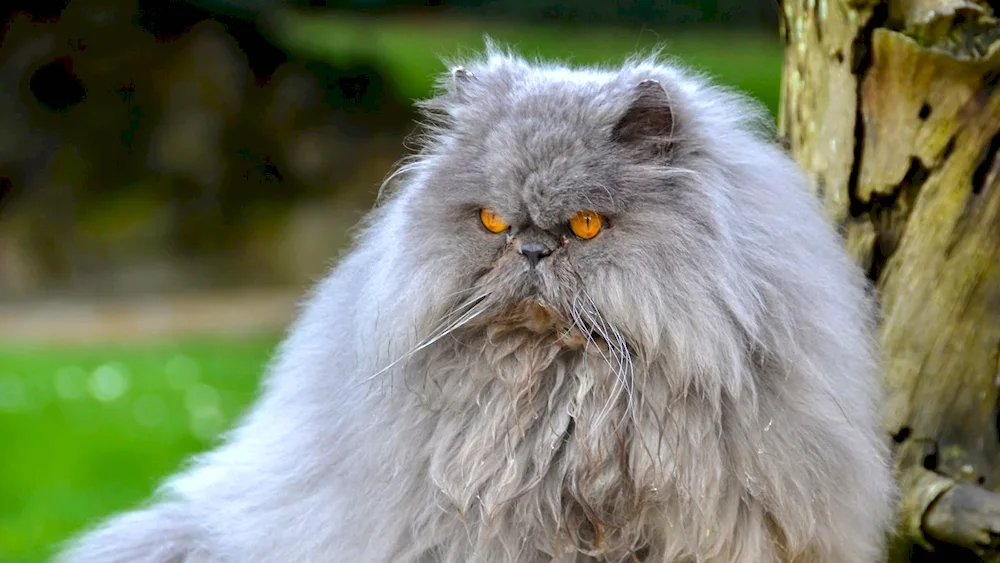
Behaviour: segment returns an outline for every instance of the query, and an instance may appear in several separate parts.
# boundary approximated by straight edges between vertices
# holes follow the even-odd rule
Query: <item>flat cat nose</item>
[[[521,245],[519,249],[520,253],[525,256],[525,257],[533,267],[543,258],[551,254],[553,250],[542,244],[533,242],[529,242]]]

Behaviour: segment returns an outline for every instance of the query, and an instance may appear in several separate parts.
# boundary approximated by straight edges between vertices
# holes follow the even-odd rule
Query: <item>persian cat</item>
[[[68,545],[59,562],[471,562],[874,563],[881,560],[895,496],[886,441],[878,425],[879,387],[873,343],[874,312],[865,278],[848,257],[801,171],[768,137],[765,114],[755,104],[657,56],[635,58],[615,68],[583,68],[527,60],[493,45],[443,76],[437,96],[421,104],[426,120],[420,151],[387,180],[385,197],[369,216],[351,249],[315,288],[271,364],[258,401],[222,443],[163,484],[154,502],[111,519]]]

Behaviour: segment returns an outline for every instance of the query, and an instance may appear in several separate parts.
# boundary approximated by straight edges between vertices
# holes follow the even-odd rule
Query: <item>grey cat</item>
[[[386,182],[394,188],[368,218],[350,251],[316,288],[277,354],[257,403],[220,446],[168,481],[153,504],[108,521],[77,540],[58,557],[62,562],[501,562],[874,563],[882,559],[896,494],[878,421],[879,387],[873,342],[874,310],[863,275],[851,262],[795,163],[768,139],[765,112],[749,101],[657,56],[637,57],[616,68],[580,68],[530,61],[492,45],[445,76],[438,96],[421,104],[428,120],[421,150]]]

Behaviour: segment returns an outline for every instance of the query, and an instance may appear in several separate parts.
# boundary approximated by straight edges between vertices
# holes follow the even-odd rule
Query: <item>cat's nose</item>
[[[528,242],[520,245],[519,252],[528,260],[533,268],[541,259],[551,254],[552,250],[548,247],[542,244],[533,242]]]

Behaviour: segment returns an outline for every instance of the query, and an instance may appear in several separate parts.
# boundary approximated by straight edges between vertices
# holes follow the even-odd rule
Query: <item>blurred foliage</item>
[[[319,6],[340,11],[362,11],[370,13],[382,13],[405,11],[433,12],[493,19],[501,18],[517,22],[545,20],[571,22],[581,24],[600,24],[673,26],[692,23],[705,24],[724,24],[728,27],[740,26],[753,27],[776,27],[779,7],[777,0],[616,0],[505,0],[501,2],[488,0],[436,0],[421,2],[409,0],[287,0],[281,3],[287,6]],[[195,0],[196,4],[215,11],[226,11],[245,15],[265,11],[278,3],[274,0]]]
[[[321,273],[395,161],[404,154],[404,137],[414,126],[413,100],[428,96],[435,76],[445,69],[441,59],[481,48],[486,34],[529,55],[567,59],[579,63],[613,63],[634,52],[665,44],[667,53],[759,98],[775,113],[782,53],[777,34],[768,27],[707,28],[664,24],[655,14],[683,14],[680,3],[621,4],[613,17],[577,23],[536,13],[545,3],[525,4],[517,17],[499,16],[500,3],[456,3],[420,8],[404,3],[383,3],[360,10],[289,8],[287,3],[244,0],[76,0],[60,8],[65,0],[38,0],[4,30],[0,70],[0,299],[24,299],[49,293],[107,294],[307,283]],[[629,9],[650,9],[643,24],[627,26]],[[729,12],[721,4],[701,3],[707,19]],[[571,6],[613,6],[592,2]]]
[[[482,48],[484,35],[512,46],[525,56],[566,60],[576,64],[612,64],[620,62],[628,55],[662,46],[665,55],[710,74],[723,83],[744,91],[760,100],[776,115],[781,72],[782,46],[777,38],[755,31],[739,30],[707,32],[703,29],[685,30],[661,30],[606,26],[583,28],[576,26],[545,24],[513,24],[506,22],[468,22],[459,20],[422,18],[386,19],[350,14],[314,14],[289,11],[275,14],[272,26],[275,41],[298,55],[335,64],[352,59],[377,61],[394,83],[400,96],[408,101],[428,97],[435,78],[444,70],[444,62],[455,55],[468,54]]]
[[[187,455],[208,448],[255,396],[257,380],[276,344],[276,336],[264,336],[234,340],[212,339],[132,346],[82,347],[0,347],[0,434],[3,442],[4,462],[0,464],[0,562],[46,561],[52,549],[72,533],[109,514],[133,506],[148,497],[163,477],[176,470]]]

